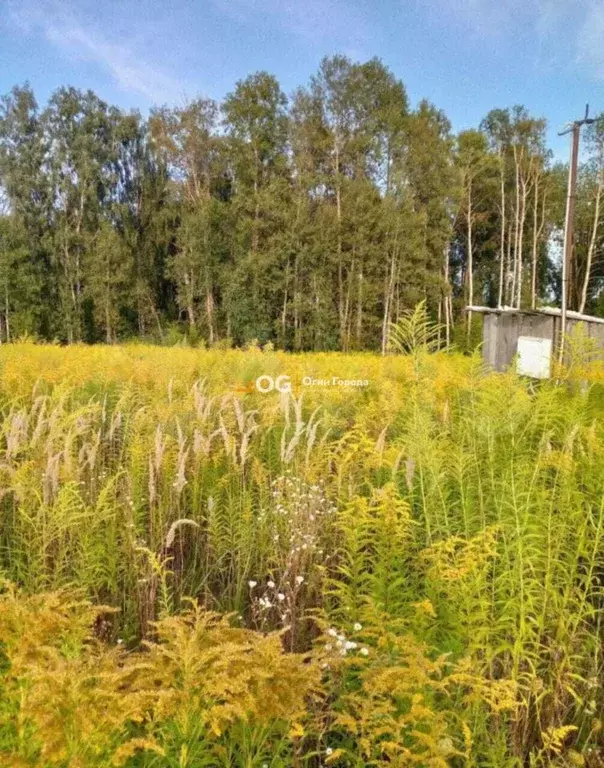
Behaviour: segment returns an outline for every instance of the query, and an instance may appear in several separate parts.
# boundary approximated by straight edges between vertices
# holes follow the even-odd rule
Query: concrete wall
[[[583,325],[587,332],[587,336],[595,341],[600,348],[600,352],[599,359],[604,359],[604,324],[577,320],[568,318],[567,321],[567,335],[572,334],[575,328],[579,325]],[[558,338],[561,324],[561,317],[554,317],[556,338]]]
[[[555,350],[558,344],[561,321],[560,316],[528,313],[503,313],[484,313],[483,318],[483,358],[492,368],[498,371],[504,371],[509,367],[517,351],[518,337],[523,336],[528,336],[551,339]],[[571,334],[577,325],[585,325],[588,336],[596,340],[601,350],[601,358],[604,359],[604,324],[569,319],[567,321],[567,334]]]

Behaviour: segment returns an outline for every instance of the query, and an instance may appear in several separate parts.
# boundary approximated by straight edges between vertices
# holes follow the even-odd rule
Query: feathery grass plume
[[[28,344],[0,347],[0,573],[20,586],[0,610],[22,617],[23,653],[34,659],[29,673],[5,619],[2,653],[22,665],[18,678],[1,677],[0,744],[15,765],[75,765],[108,766],[114,758],[134,767],[167,764],[251,765],[336,764],[454,764],[506,766],[597,765],[604,720],[602,634],[604,603],[604,373],[601,365],[578,353],[562,385],[547,380],[535,387],[512,372],[488,374],[479,357],[434,351],[428,322],[418,311],[399,341],[407,354],[385,356],[312,354],[231,350],[158,349],[142,346],[62,348]],[[273,709],[263,718],[256,702],[244,718],[232,709],[217,733],[209,723],[216,701],[204,690],[194,714],[177,706],[161,721],[151,671],[134,671],[150,657],[139,641],[158,642],[154,621],[173,620],[179,649],[197,670],[196,619],[183,610],[189,595],[204,609],[234,614],[229,620],[200,618],[223,655],[235,643],[237,686],[244,686],[243,659],[250,661],[250,684],[262,693],[268,656],[282,678],[309,694],[286,714]],[[233,387],[263,372],[291,376],[293,394],[250,392],[234,400]],[[76,584],[92,603],[120,609],[96,616],[84,605],[66,611],[43,591],[61,594]],[[302,398],[296,384],[308,375],[329,381],[336,374],[344,379],[369,379],[369,387],[306,387]],[[213,665],[212,678],[230,703],[229,668]],[[107,721],[93,700],[96,686],[100,703],[124,695]],[[84,736],[78,739],[58,722],[62,705]],[[303,653],[292,672],[278,655],[283,648]],[[54,610],[68,634],[43,634]],[[168,661],[176,677],[183,675],[183,659]],[[49,646],[48,679],[38,668]],[[389,732],[380,733],[373,707]],[[415,721],[403,728],[413,706]]]

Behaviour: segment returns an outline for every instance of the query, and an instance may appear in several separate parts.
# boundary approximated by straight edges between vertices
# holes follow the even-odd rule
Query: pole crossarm
[[[564,130],[558,133],[558,136],[566,135],[570,133],[577,127],[581,127],[587,124],[593,124],[597,120],[588,117],[589,113],[589,104],[586,104],[585,115],[583,119],[579,120],[573,121],[567,124],[568,127]]]

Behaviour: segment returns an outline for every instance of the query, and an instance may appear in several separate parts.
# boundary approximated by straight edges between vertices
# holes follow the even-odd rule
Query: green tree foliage
[[[404,85],[378,58],[360,63],[338,54],[324,59],[310,81],[287,98],[274,76],[260,71],[238,82],[221,103],[199,97],[179,107],[152,108],[148,119],[110,107],[93,93],[63,87],[40,109],[29,86],[15,87],[0,103],[1,285],[2,342],[21,332],[69,342],[112,342],[133,336],[168,342],[183,335],[211,345],[270,341],[285,349],[387,349],[389,328],[422,300],[431,318],[442,325],[443,342],[474,343],[470,316],[464,310],[468,303],[533,308],[559,297],[559,251],[564,221],[566,168],[551,166],[543,119],[534,118],[523,106],[491,110],[479,126],[455,136],[444,113],[424,99],[411,107]],[[571,308],[598,313],[603,275],[601,233],[604,154],[600,119],[588,135],[579,181],[575,257],[571,280]]]
[[[291,194],[287,153],[288,131],[287,100],[275,77],[260,71],[237,83],[235,90],[227,96],[223,105],[228,170],[232,183],[231,203],[235,222],[231,251],[233,277],[225,284],[227,327],[237,342],[256,338],[266,343],[273,336],[283,270],[281,236],[287,225]]]

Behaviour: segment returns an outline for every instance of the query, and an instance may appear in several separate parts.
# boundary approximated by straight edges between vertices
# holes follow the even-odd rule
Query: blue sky
[[[103,98],[125,108],[137,107],[144,112],[154,103],[180,104],[199,94],[219,99],[232,89],[235,81],[260,68],[277,75],[286,93],[307,82],[324,55],[341,52],[358,61],[378,55],[406,85],[412,105],[425,96],[447,113],[456,130],[475,126],[490,108],[522,103],[534,114],[548,118],[550,145],[559,159],[567,159],[568,136],[560,140],[555,134],[567,120],[580,116],[588,100],[594,113],[604,109],[604,0],[364,0],[137,0],[0,0],[0,93],[28,79],[42,103],[59,84],[93,89]]]

